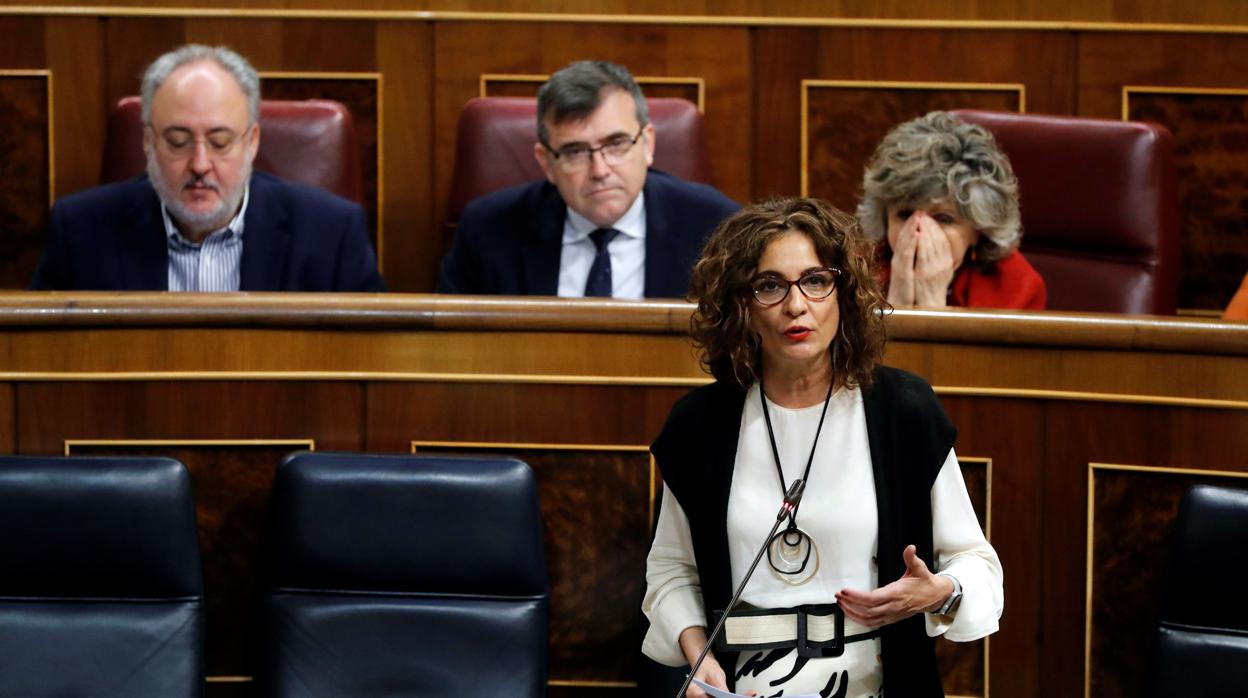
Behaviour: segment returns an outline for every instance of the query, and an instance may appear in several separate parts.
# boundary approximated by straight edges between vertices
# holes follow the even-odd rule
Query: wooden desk
[[[17,293],[0,295],[0,453],[166,453],[185,460],[195,479],[210,596],[210,675],[249,676],[250,650],[234,639],[247,630],[246,601],[253,592],[259,528],[273,468],[289,450],[498,452],[520,455],[536,469],[541,485],[552,583],[551,696],[629,695],[636,669],[642,579],[656,478],[646,450],[675,398],[706,380],[684,336],[690,306],[679,303],[381,295],[214,295]],[[1184,486],[1199,481],[1248,485],[1248,348],[1248,324],[1164,318],[948,310],[897,312],[889,318],[888,362],[929,379],[961,432],[957,448],[969,488],[1006,569],[1006,614],[991,641],[941,650],[949,693],[1010,696],[1135,695],[1149,647],[1158,571],[1164,566],[1167,529]],[[218,696],[235,684],[213,684]]]

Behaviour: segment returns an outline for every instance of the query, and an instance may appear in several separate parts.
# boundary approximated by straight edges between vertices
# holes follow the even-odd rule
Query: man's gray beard
[[[146,168],[149,179],[162,202],[175,222],[197,233],[219,230],[227,225],[241,203],[246,186],[252,172],[252,163],[250,159],[244,165],[238,185],[235,191],[224,193],[218,188],[220,204],[210,211],[200,213],[188,210],[179,199],[178,194],[188,182],[184,181],[177,189],[172,188],[163,177],[155,157],[150,148],[146,154]]]

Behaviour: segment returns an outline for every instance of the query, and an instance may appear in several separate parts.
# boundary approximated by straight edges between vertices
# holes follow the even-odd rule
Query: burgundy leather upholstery
[[[261,131],[260,147],[254,165],[256,169],[272,173],[284,179],[318,187],[359,203],[363,201],[363,189],[356,136],[351,115],[342,103],[325,100],[289,101],[281,100],[261,100]],[[145,169],[140,97],[130,96],[120,100],[110,113],[107,138],[101,171],[101,183],[124,180],[143,173]]]
[[[479,196],[510,186],[541,179],[543,175],[533,155],[533,146],[536,141],[536,98],[487,97],[471,99],[463,108],[458,124],[455,169],[449,198],[447,222],[452,225],[459,220],[465,205]],[[689,181],[710,184],[708,161],[702,131],[702,117],[694,104],[684,99],[668,98],[652,98],[646,100],[650,117],[656,132],[656,147],[654,167]]]
[[[1173,136],[1158,124],[970,110],[955,111],[960,118],[987,127],[1009,157],[1019,181],[1024,235],[1021,250],[1046,281],[1050,310],[1167,314],[1175,312],[1180,254]]]

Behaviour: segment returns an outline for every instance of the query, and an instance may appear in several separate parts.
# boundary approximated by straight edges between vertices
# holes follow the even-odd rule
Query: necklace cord
[[[760,398],[775,465],[780,482],[782,494],[787,492],[787,486],[782,469],[776,440],[770,416],[763,382],[760,377]],[[831,380],[829,386],[806,466],[802,478],[803,482],[809,484],[809,477],[818,442],[836,381]],[[789,523],[785,530],[791,531],[796,529],[796,519],[798,511],[802,502],[800,500],[788,515]]]

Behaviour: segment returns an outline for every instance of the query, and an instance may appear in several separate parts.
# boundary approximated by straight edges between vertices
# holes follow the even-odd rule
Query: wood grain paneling
[[[991,524],[976,510],[1002,563],[1005,579],[1006,614],[1000,620],[1000,630],[989,639],[990,652],[986,652],[990,686],[987,695],[1026,697],[1041,697],[1039,658],[1045,650],[1035,630],[1046,610],[1043,601],[1039,559],[1044,521],[1038,495],[1043,489],[1042,463],[1044,447],[1042,431],[1044,403],[1035,400],[947,397],[940,399],[959,432],[956,448],[959,456],[991,459],[991,482],[983,485],[991,494]],[[973,505],[980,485],[971,474],[975,471],[963,468]]]
[[[16,418],[15,391],[12,383],[0,383],[0,454],[13,454],[17,452],[16,433]]]
[[[955,83],[872,83],[853,81],[808,81],[803,83],[803,194],[827,199],[845,211],[853,212],[861,195],[863,171],[878,143],[894,126],[932,111],[970,108],[1003,111],[1023,111],[1025,98],[1023,86]]]
[[[436,269],[443,250],[439,224],[435,224],[432,188],[434,180],[450,179],[451,173],[433,168],[432,138],[434,77],[432,28],[427,24],[386,23],[378,26],[376,40],[377,68],[384,76],[385,108],[381,125],[385,149],[381,154],[383,180],[382,199],[387,231],[385,242],[384,274],[390,291],[417,292],[434,290],[436,283]]]
[[[1146,694],[1146,673],[1141,671],[1141,658],[1150,657],[1163,592],[1174,523],[1183,494],[1191,485],[1202,484],[1248,489],[1248,472],[1237,477],[1202,474],[1172,470],[1137,470],[1095,465],[1091,466],[1089,504],[1092,516],[1090,587],[1091,611],[1088,642],[1090,696],[1124,698]],[[1200,468],[1218,469],[1216,463],[1201,463]]]
[[[362,450],[362,388],[354,382],[254,382],[203,381],[89,382],[17,383],[17,430],[21,453],[36,455],[63,455],[66,440],[138,439],[187,440],[218,439],[314,439],[319,450]]]
[[[0,71],[0,288],[21,289],[29,283],[42,249],[50,196],[52,112],[50,108],[51,74],[44,71]]]
[[[556,4],[546,0],[347,0],[262,0],[258,2],[239,0],[216,0],[212,8],[261,8],[345,11],[423,11],[455,13],[519,13],[612,14],[627,19],[629,15],[692,16],[718,21],[748,21],[752,18],[824,21],[841,19],[910,21],[930,20],[1161,23],[1248,25],[1248,10],[1235,1],[1189,3],[1178,0],[1126,3],[1109,0],[1058,0],[1041,3],[968,3],[963,0],[919,0],[903,3],[875,3],[850,0],[694,0],[675,4],[658,0],[565,0]],[[203,7],[192,0],[125,0],[120,7]],[[80,6],[81,0],[47,0],[46,6]]]
[[[1127,88],[1123,112],[1129,119],[1153,121],[1166,126],[1174,136],[1183,261],[1180,271],[1178,307],[1182,308],[1220,310],[1226,306],[1248,268],[1248,88],[1234,92],[1211,90],[1206,94],[1190,89],[1143,88]]]
[[[833,29],[761,28],[754,31],[753,78],[759,105],[755,122],[755,195],[797,194],[801,187],[801,80],[864,81],[868,82],[1021,84],[1025,88],[1028,112],[1069,113],[1074,109],[1073,88],[1075,77],[1073,38],[1059,33],[989,32],[963,30]],[[900,117],[911,112],[902,109],[891,114],[886,105],[874,106],[864,114],[848,111],[822,125],[828,137],[823,142],[857,141],[873,145],[892,125],[865,121],[863,116],[875,113],[877,121]],[[817,191],[843,203],[855,200],[861,175],[840,177],[854,184],[848,191]],[[887,98],[888,91],[867,94]],[[837,183],[838,190],[850,186]]]
[[[59,197],[99,184],[107,109],[106,80],[108,60],[105,54],[105,23],[91,17],[54,17],[47,19],[44,28],[45,43],[49,48],[46,53],[46,65],[53,76],[54,162],[54,194]]]

